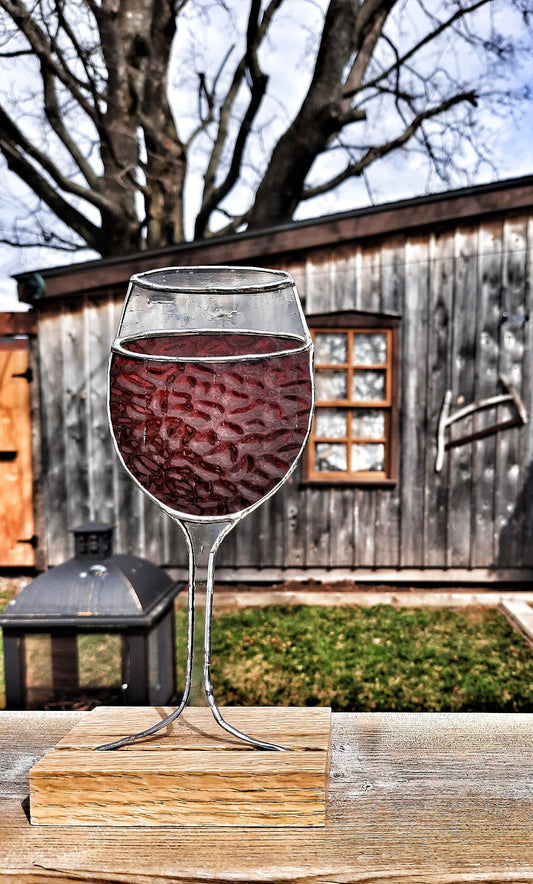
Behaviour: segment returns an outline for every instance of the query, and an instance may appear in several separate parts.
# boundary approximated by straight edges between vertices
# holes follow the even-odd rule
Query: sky
[[[417,154],[403,154],[393,156],[368,170],[367,185],[361,180],[348,182],[335,192],[300,205],[296,218],[315,217],[362,207],[372,202],[379,203],[405,199],[443,188],[442,181],[428,179]],[[278,29],[266,45],[262,62],[268,68],[274,95],[264,110],[272,125],[282,128],[295,110],[307,87],[313,55],[309,45],[309,31],[302,26],[300,30],[300,49],[293,48],[294,30],[281,17]],[[484,165],[475,173],[473,160],[469,180],[459,179],[452,181],[451,187],[485,183],[532,174],[533,103],[520,105],[513,114],[502,117],[486,114],[483,120],[487,141],[490,145],[496,171]],[[0,244],[0,311],[14,311],[28,308],[17,299],[15,282],[10,276],[15,273],[54,266],[61,266],[98,257],[95,253],[87,251],[74,254],[41,248],[17,249]],[[201,39],[182,26],[180,39],[184,42],[175,46],[176,55],[183,60],[185,52],[189,54],[187,67],[194,78],[197,71],[219,63],[215,52],[225,52],[226,40],[220,38],[221,29],[228,26],[227,21],[211,21],[208,28],[203,23]],[[0,178],[0,219],[14,212],[24,197],[24,190],[16,178],[4,170]],[[188,236],[192,234],[193,219],[200,197],[203,170],[200,163],[192,163],[188,182]],[[516,83],[530,85],[533,94],[533,57],[522,54],[512,66]],[[181,110],[192,94],[187,76],[178,76],[170,83],[172,99]],[[295,53],[291,74],[291,90],[287,90],[286,69],[276,65],[275,57],[286,57],[291,52]],[[327,0],[300,0],[306,7],[306,24],[310,15],[319,15]],[[473,65],[472,58],[458,61]]]

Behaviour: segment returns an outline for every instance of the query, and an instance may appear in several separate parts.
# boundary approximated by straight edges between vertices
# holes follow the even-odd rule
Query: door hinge
[[[26,369],[26,371],[21,373],[16,373],[11,376],[14,378],[25,378],[30,384],[33,380],[33,370],[31,366]]]
[[[20,543],[29,544],[35,550],[38,546],[38,539],[37,535],[34,534],[31,538],[25,539],[20,539],[16,542]]]

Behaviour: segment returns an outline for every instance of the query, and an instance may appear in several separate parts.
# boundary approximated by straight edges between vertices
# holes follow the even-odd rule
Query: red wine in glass
[[[127,469],[147,492],[172,511],[191,516],[228,516],[249,508],[268,495],[282,482],[299,454],[307,436],[312,400],[308,350],[296,339],[285,336],[214,332],[210,333],[159,335],[122,341],[122,348],[132,355],[113,353],[110,370],[110,417],[117,447]]]

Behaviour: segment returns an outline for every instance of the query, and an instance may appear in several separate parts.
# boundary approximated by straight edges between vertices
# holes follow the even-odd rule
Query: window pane
[[[387,338],[385,334],[381,333],[370,333],[366,334],[355,334],[353,341],[353,364],[382,364],[387,362]]]
[[[318,408],[316,412],[315,435],[320,437],[337,438],[342,438],[347,436],[346,410],[333,408]]]
[[[353,472],[362,471],[379,471],[383,472],[385,469],[385,448],[384,444],[356,444],[352,446],[351,459],[351,469]]]
[[[315,470],[324,472],[337,471],[347,471],[347,450],[344,444],[317,443],[315,447]]]
[[[347,399],[347,375],[345,371],[326,371],[316,371],[316,400],[324,400]]]
[[[385,436],[385,412],[380,409],[355,409],[352,414],[352,436],[363,438],[381,438]]]
[[[315,359],[317,363],[322,364],[347,363],[348,354],[347,341],[347,335],[344,333],[317,333],[315,337]]]
[[[353,374],[353,382],[352,399],[359,401],[376,401],[385,399],[385,371],[374,371],[368,370],[359,371],[355,370]]]

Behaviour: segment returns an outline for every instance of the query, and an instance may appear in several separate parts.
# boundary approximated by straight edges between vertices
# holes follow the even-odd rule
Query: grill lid
[[[144,559],[128,555],[111,555],[112,526],[100,523],[89,523],[74,530],[76,551],[74,558],[40,575],[23,589],[7,606],[0,620],[0,626],[22,627],[31,626],[65,626],[146,625],[158,617],[181,588],[165,571]]]

